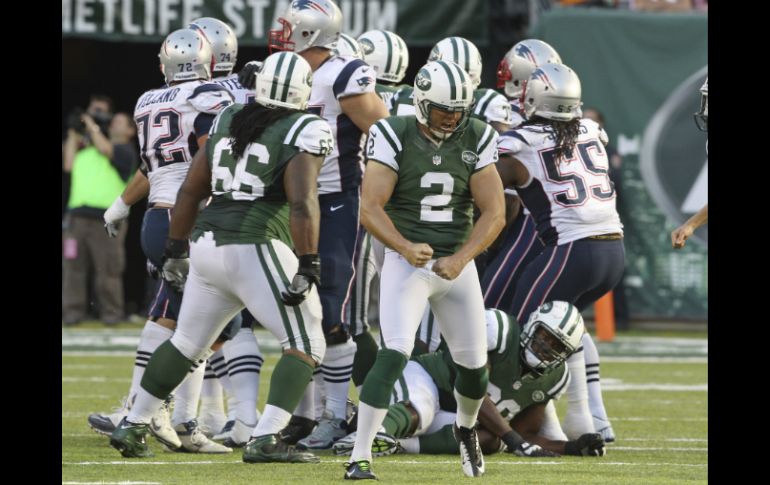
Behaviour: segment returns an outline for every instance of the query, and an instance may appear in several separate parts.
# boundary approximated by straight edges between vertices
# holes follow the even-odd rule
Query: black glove
[[[299,257],[299,267],[291,283],[288,287],[286,292],[281,292],[281,298],[284,303],[289,306],[294,306],[298,305],[304,300],[311,289],[313,284],[320,285],[321,262],[318,254],[307,254]]]
[[[175,240],[170,238],[166,240],[162,269],[161,274],[171,287],[180,292],[183,291],[189,269],[189,242],[186,240]]]
[[[246,63],[238,74],[238,80],[241,85],[245,88],[251,90],[255,90],[256,75],[260,70],[263,63],[259,61],[251,61]]]
[[[587,433],[580,436],[577,440],[571,441],[567,441],[565,444],[565,455],[582,456],[603,456],[606,454],[605,443],[603,439],[599,433]]]
[[[517,456],[522,457],[557,457],[561,455],[547,450],[536,444],[532,444],[527,442],[523,442],[517,446],[514,450],[507,450]]]

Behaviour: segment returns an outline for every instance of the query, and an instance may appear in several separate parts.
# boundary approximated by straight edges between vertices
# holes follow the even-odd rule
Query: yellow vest
[[[71,186],[68,204],[69,209],[85,206],[107,209],[123,191],[127,184],[120,176],[117,170],[106,156],[102,155],[95,146],[90,146],[76,153],[71,174]]]

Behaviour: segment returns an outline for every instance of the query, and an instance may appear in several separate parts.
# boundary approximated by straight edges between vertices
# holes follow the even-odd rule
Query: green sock
[[[353,339],[357,346],[353,364],[352,379],[355,386],[362,385],[366,376],[373,366],[377,356],[378,348],[377,344],[370,333],[367,331],[357,336],[354,336]]]
[[[449,424],[444,426],[438,431],[431,434],[419,436],[420,450],[420,454],[459,454],[459,446],[454,437],[452,429],[453,425]]]
[[[409,411],[404,403],[400,402],[389,406],[387,414],[383,421],[383,425],[387,433],[397,438],[403,438],[408,437],[408,431],[410,430],[412,422],[412,413]]]
[[[395,383],[406,365],[407,359],[403,354],[397,351],[389,349],[380,349],[377,355],[376,361],[366,378],[360,396],[360,401],[364,402],[375,408],[386,409],[389,407],[390,397]]]
[[[157,398],[164,399],[182,382],[190,370],[193,362],[188,359],[168,340],[167,340],[159,346],[152,355],[148,363],[141,381],[141,387]]]
[[[276,365],[271,378],[268,398],[266,403],[281,408],[289,413],[293,412],[303,395],[306,388],[312,377],[313,371],[313,367],[302,359],[296,356],[288,354],[283,354]]]
[[[481,399],[485,396],[489,377],[487,368],[484,366],[477,369],[469,369],[459,365],[455,364],[457,371],[457,377],[455,383],[455,388],[459,394],[471,399]]]

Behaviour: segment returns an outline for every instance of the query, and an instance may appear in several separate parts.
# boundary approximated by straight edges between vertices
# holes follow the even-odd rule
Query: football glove
[[[318,254],[307,254],[299,257],[299,266],[297,271],[286,291],[281,293],[281,298],[284,304],[288,306],[294,306],[298,305],[305,300],[311,289],[313,284],[320,285],[321,267],[320,258]]]
[[[565,442],[565,455],[582,456],[605,456],[606,452],[605,443],[603,439],[599,433],[588,433],[581,435],[577,440]]]
[[[125,204],[121,196],[118,196],[111,206],[106,210],[103,217],[105,222],[105,229],[109,237],[113,238],[117,237],[120,226],[120,223],[128,217],[130,209],[129,205]]]
[[[171,287],[177,291],[182,292],[184,287],[189,270],[189,244],[187,240],[177,240],[168,238],[166,241],[162,268],[161,273],[164,279]]]
[[[246,63],[238,74],[238,80],[241,85],[245,88],[251,90],[255,90],[256,75],[260,70],[263,63],[260,61],[251,61]]]
[[[516,447],[512,452],[514,455],[521,457],[556,457],[560,456],[558,454],[545,449],[536,444],[532,444],[527,442],[523,442]]]

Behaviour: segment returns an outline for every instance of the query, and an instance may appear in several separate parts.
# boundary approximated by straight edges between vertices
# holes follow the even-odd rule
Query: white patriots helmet
[[[214,61],[210,44],[200,35],[192,29],[180,29],[169,34],[164,41],[158,54],[162,71],[168,84],[173,82],[188,81],[198,79],[210,80]]]
[[[260,71],[256,74],[255,91],[256,97],[254,101],[268,107],[281,107],[300,110],[306,109],[312,87],[312,70],[308,62],[296,53],[290,52],[277,52],[267,57],[262,64]]]
[[[429,61],[440,60],[447,60],[455,63],[471,76],[474,91],[480,85],[481,81],[482,61],[478,48],[471,42],[461,37],[448,37],[435,44],[431,51],[428,59]]]
[[[224,22],[218,19],[210,17],[203,17],[192,21],[187,28],[195,30],[202,35],[210,43],[215,60],[214,61],[213,71],[214,75],[229,75],[232,71],[236,63],[238,50],[238,41],[233,29]]]
[[[512,99],[520,97],[528,79],[536,68],[548,63],[562,63],[561,58],[554,48],[545,42],[537,39],[525,39],[514,45],[505,55],[498,65],[497,76],[497,89],[503,88],[506,96]]]
[[[559,121],[569,121],[573,119],[582,117],[581,84],[577,74],[568,66],[561,64],[545,64],[535,69],[527,82],[523,95],[522,108],[527,118],[531,118],[536,115],[547,119]]]
[[[371,30],[362,34],[357,38],[364,51],[364,59],[375,71],[377,80],[395,83],[401,82],[405,76],[409,61],[409,51],[403,39],[395,33],[384,30]]]
[[[336,48],[332,50],[334,54],[340,56],[351,56],[364,61],[364,53],[362,47],[355,38],[347,34],[341,33]]]
[[[428,128],[434,137],[440,140],[444,140],[457,133],[461,133],[466,127],[474,104],[473,85],[469,75],[455,63],[443,60],[429,62],[421,68],[415,78],[413,95],[417,121]],[[462,116],[458,122],[453,132],[447,133],[430,125],[430,112],[435,108],[447,111],[461,112]]]
[[[575,306],[565,301],[551,301],[543,304],[530,314],[529,318],[522,328],[520,342],[522,355],[527,365],[534,371],[542,374],[558,366],[580,347],[585,329],[582,316]],[[551,336],[551,344],[543,340],[542,333],[537,331],[542,329]]]
[[[277,19],[283,28],[268,31],[268,47],[270,52],[279,51],[286,51],[301,52],[312,47],[320,47],[334,50],[340,36],[342,24],[342,14],[338,6],[330,0],[293,0],[287,8],[283,15]]]
[[[708,132],[708,77],[700,89],[701,97],[701,103],[699,111],[694,114],[694,118],[696,125],[700,131]]]

